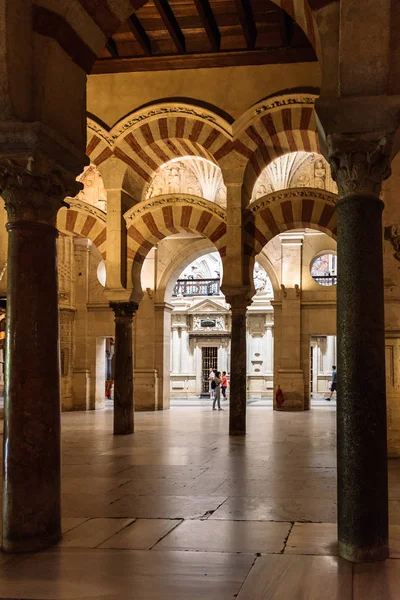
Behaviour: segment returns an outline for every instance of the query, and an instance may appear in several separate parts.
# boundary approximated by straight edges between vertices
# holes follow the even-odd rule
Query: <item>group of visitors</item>
[[[213,405],[212,410],[216,410],[216,404],[218,404],[218,410],[223,410],[220,405],[221,393],[222,392],[223,399],[226,400],[227,398],[227,394],[228,380],[227,376],[226,371],[223,371],[221,377],[221,372],[216,369],[210,369],[208,378],[209,382],[210,397],[213,401]]]

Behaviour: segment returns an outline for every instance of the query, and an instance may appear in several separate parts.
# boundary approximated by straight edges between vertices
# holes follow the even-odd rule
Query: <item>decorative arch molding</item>
[[[107,237],[106,220],[106,215],[102,211],[91,205],[79,200],[73,199],[68,199],[68,203],[70,204],[70,208],[61,208],[57,216],[57,228],[61,231],[67,232],[90,239],[100,252],[104,261],[106,257],[106,241]]]
[[[151,105],[131,113],[108,130],[92,116],[88,116],[88,141],[86,152],[90,159],[97,167],[112,156],[116,157],[127,165],[133,173],[138,191],[142,191],[144,185],[150,181],[154,172],[161,166],[172,159],[187,156],[198,156],[218,164],[219,159],[225,157],[227,145],[232,146],[232,126],[220,116],[205,108],[185,103],[173,102],[164,102]]]
[[[248,209],[244,227],[245,231],[245,254],[251,257],[256,256],[273,237],[291,229],[302,228],[309,228],[316,229],[336,239],[337,228],[335,208],[337,196],[329,192],[308,188],[295,188],[272,193],[253,202]]]
[[[248,149],[249,155],[244,174],[244,184],[249,197],[252,198],[253,188],[262,171],[275,159],[285,154],[299,151],[320,153],[320,148],[314,106],[318,94],[294,92],[275,96],[257,104],[244,114],[240,121],[238,132],[241,141]]]
[[[171,235],[184,232],[198,234],[210,240],[223,258],[226,253],[226,211],[214,203],[195,196],[183,195],[166,195],[152,198],[133,207],[124,216],[127,227],[127,239],[128,273],[132,272],[132,282],[134,289],[140,286],[140,274],[143,262],[149,251],[163,239]]]

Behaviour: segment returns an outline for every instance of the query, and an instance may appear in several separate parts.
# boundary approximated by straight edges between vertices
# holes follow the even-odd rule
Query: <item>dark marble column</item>
[[[109,306],[113,309],[115,316],[115,335],[114,374],[114,435],[122,435],[134,433],[134,405],[133,382],[133,356],[132,333],[133,317],[139,305],[132,302],[111,302]]]
[[[230,370],[230,400],[229,435],[245,435],[246,431],[246,412],[247,390],[247,365],[246,320],[247,302],[238,297],[232,297],[227,300],[231,306],[232,325],[231,326],[231,347]]]
[[[50,173],[43,176],[33,176],[22,169],[0,166],[0,191],[4,199],[8,215],[8,296],[7,301],[4,448],[3,529],[3,550],[7,552],[27,552],[40,550],[56,543],[61,537],[60,484],[60,401],[59,378],[59,333],[56,241],[58,233],[55,227],[56,215],[63,202],[66,192],[59,177]]]
[[[338,278],[337,301],[338,367],[337,440],[338,467],[338,534],[340,555],[350,561],[359,562],[382,560],[388,556],[388,501],[384,316],[383,266],[382,247],[382,203],[379,196],[381,182],[389,173],[389,158],[384,140],[361,137],[349,140],[342,136],[332,136],[329,141],[332,172],[338,184],[340,198],[337,204]]]

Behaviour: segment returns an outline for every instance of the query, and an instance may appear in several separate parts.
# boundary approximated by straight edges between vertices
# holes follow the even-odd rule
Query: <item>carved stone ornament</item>
[[[195,205],[203,209],[205,209],[217,215],[226,222],[226,213],[224,209],[219,207],[217,204],[201,198],[194,196],[183,195],[179,196],[171,195],[166,195],[157,197],[144,201],[130,209],[124,216],[125,219],[128,223],[145,213],[154,208],[176,204],[188,204]]]
[[[71,176],[65,175],[60,171],[54,170],[44,173],[32,173],[29,162],[24,164],[19,164],[15,161],[5,160],[0,162],[0,193],[4,200],[9,222],[26,221],[33,221],[55,226],[58,210],[63,206],[70,207],[64,200],[67,196],[75,193],[80,187]]]
[[[391,149],[392,141],[382,133],[352,135],[334,134],[327,137],[329,157],[333,178],[339,187],[339,195],[343,197],[354,194],[373,195],[379,196],[382,182],[390,176]]]
[[[394,256],[396,260],[400,261],[400,226],[396,225],[392,225],[384,228],[384,238],[386,241],[390,241],[395,251]]]
[[[138,308],[138,304],[131,302],[111,302],[110,307],[114,311],[115,321],[117,324],[118,322],[127,324],[131,323],[136,312]]]

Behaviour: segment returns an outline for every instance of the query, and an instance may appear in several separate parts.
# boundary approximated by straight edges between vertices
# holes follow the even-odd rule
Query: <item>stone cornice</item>
[[[250,204],[247,209],[250,213],[255,214],[264,208],[274,203],[278,203],[289,200],[303,199],[320,200],[332,205],[335,205],[338,199],[336,195],[330,192],[313,188],[305,188],[291,188],[271,193],[258,199]]]
[[[83,212],[88,213],[94,216],[99,220],[106,223],[106,213],[94,206],[76,198],[67,198],[67,203],[71,206],[69,207]]]
[[[125,213],[124,217],[128,225],[137,218],[144,214],[153,210],[153,209],[165,206],[178,205],[192,205],[213,213],[226,222],[226,211],[215,203],[209,201],[198,196],[173,194],[153,197],[134,206]]]

